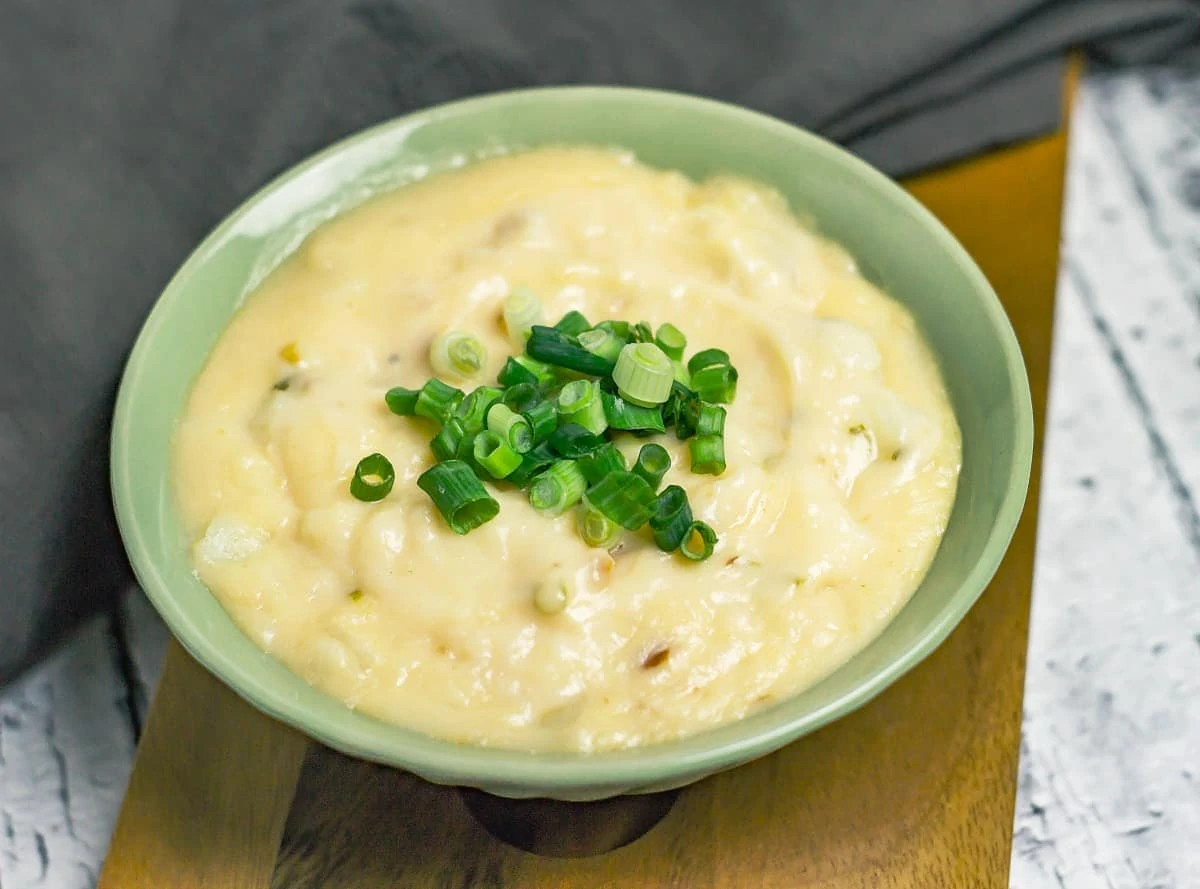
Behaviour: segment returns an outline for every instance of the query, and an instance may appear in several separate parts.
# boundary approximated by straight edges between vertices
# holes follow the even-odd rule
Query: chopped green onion
[[[699,408],[695,425],[695,432],[697,436],[710,435],[723,435],[727,413],[725,408],[715,404],[701,403]]]
[[[618,471],[610,473],[589,489],[586,494],[587,504],[626,529],[634,531],[646,524],[653,512],[655,497],[654,492],[643,478],[627,471]]]
[[[467,432],[459,441],[455,457],[460,460],[466,463],[483,479],[484,469],[478,465],[474,455],[474,443],[481,433],[471,433]]]
[[[611,428],[629,431],[647,431],[664,432],[665,427],[661,410],[657,407],[647,407],[636,405],[608,392],[600,392],[606,418]]]
[[[547,364],[595,376],[605,376],[612,373],[613,363],[583,348],[576,339],[551,327],[535,326],[526,345],[528,355]]]
[[[683,538],[679,548],[682,555],[693,561],[702,561],[711,556],[718,536],[709,525],[702,521],[693,521]]]
[[[715,365],[693,372],[691,380],[691,387],[702,401],[713,403],[728,403],[733,401],[736,396],[736,392],[738,376],[736,369],[729,365]]]
[[[632,326],[629,322],[621,320],[607,320],[599,322],[595,329],[608,330],[620,339],[626,342],[630,340],[632,333]]]
[[[666,423],[674,426],[677,437],[681,440],[688,438],[695,434],[695,426],[701,404],[695,393],[685,386],[678,383],[673,385],[672,392],[663,406],[662,412]]]
[[[535,479],[529,491],[530,503],[538,513],[556,516],[578,503],[587,488],[586,479],[574,460],[559,460]]]
[[[496,387],[482,386],[467,394],[456,410],[456,417],[461,420],[465,433],[469,435],[477,434],[486,428],[486,415],[491,406],[499,400],[505,391]]]
[[[580,536],[589,546],[612,547],[625,529],[636,530],[649,521],[657,546],[697,561],[710,557],[718,540],[712,527],[694,518],[684,489],[674,484],[655,494],[672,464],[670,452],[655,440],[642,445],[630,470],[623,452],[604,434],[610,429],[645,438],[673,427],[680,440],[688,440],[692,472],[719,475],[725,471],[724,434],[728,411],[720,405],[735,398],[738,373],[723,349],[704,349],[683,364],[688,338],[669,321],[654,331],[648,322],[604,321],[592,326],[582,312],[570,310],[552,327],[544,325],[541,303],[531,291],[520,286],[510,293],[504,304],[504,322],[514,342],[525,347],[523,353],[507,358],[497,377],[500,386],[480,386],[467,395],[435,376],[418,391],[396,386],[384,395],[391,412],[426,417],[442,425],[430,444],[438,463],[417,479],[455,532],[462,535],[498,515],[499,505],[480,482],[500,478],[526,492],[536,511],[556,516],[583,500],[576,517]],[[440,335],[430,347],[430,360],[439,376],[471,376],[487,362],[481,341],[457,330]],[[382,455],[372,455],[359,466],[369,471],[368,459],[382,460],[387,469],[386,490],[377,494],[374,488],[384,484],[384,473],[358,472],[350,484],[355,496],[371,500],[387,495],[395,473]],[[561,582],[535,588],[535,605],[545,598],[548,612],[561,610],[569,592]]]
[[[392,489],[395,478],[394,468],[388,458],[378,453],[373,453],[361,459],[357,465],[349,485],[350,492],[356,499],[366,502],[374,502],[382,499],[388,495]]]
[[[452,460],[435,464],[417,478],[417,485],[428,494],[455,534],[463,535],[494,518],[499,513],[499,503],[488,494],[482,483],[468,464],[460,460]]]
[[[437,461],[441,462],[457,458],[461,442],[466,435],[465,427],[461,420],[456,417],[449,417],[442,428],[430,443],[431,449]]]
[[[622,348],[627,344],[627,340],[618,336],[610,330],[597,327],[593,329],[581,332],[577,337],[579,344],[586,350],[607,360],[616,363]]]
[[[533,291],[526,287],[520,286],[513,289],[506,299],[503,309],[503,320],[511,342],[516,346],[522,346],[529,336],[531,328],[543,320],[543,311],[541,302]]]
[[[671,457],[664,447],[656,443],[643,444],[631,471],[645,480],[656,491],[662,479],[671,466]]]
[[[691,457],[691,469],[693,473],[703,474],[720,475],[725,471],[726,467],[723,436],[715,434],[696,435],[688,441]]]
[[[440,376],[456,376],[468,378],[478,373],[487,359],[486,347],[475,337],[461,331],[449,331],[435,338],[431,344],[429,354],[429,360],[434,373]]]
[[[415,414],[442,423],[452,416],[464,397],[462,391],[447,384],[436,378],[431,378],[421,388],[415,407]]]
[[[509,357],[498,374],[497,379],[501,386],[509,387],[525,383],[536,386],[538,382],[537,376],[516,361],[514,357]]]
[[[649,522],[657,546],[665,552],[672,552],[678,548],[692,525],[693,516],[686,492],[679,485],[670,485],[660,494],[655,503],[655,511]]]
[[[530,426],[531,433],[535,444],[545,441],[556,429],[558,424],[558,411],[552,402],[545,400],[541,400],[525,407],[521,414]]]
[[[632,343],[623,347],[611,376],[620,394],[626,400],[645,407],[655,406],[667,400],[671,392],[674,378],[674,369],[669,358],[660,348],[652,343]]]
[[[560,392],[557,401],[557,409],[565,424],[572,424],[580,426],[597,435],[603,433],[609,424],[605,416],[598,382],[593,380],[575,380],[566,384]]]
[[[622,452],[612,442],[605,442],[602,446],[591,452],[580,456],[577,461],[582,472],[590,485],[595,484],[613,471],[624,471],[627,467],[626,460]]]
[[[497,403],[492,406],[487,415],[487,428],[501,437],[518,453],[524,453],[530,450],[534,444],[532,433],[528,421],[522,416],[516,413],[502,403]]]
[[[519,488],[523,489],[533,482],[535,477],[558,460],[558,456],[546,443],[542,443],[521,457],[521,464],[506,477],[507,481]]]
[[[622,527],[592,507],[584,506],[579,509],[577,518],[578,530],[580,536],[589,547],[611,548],[620,538],[623,532]]]
[[[502,479],[510,475],[522,462],[522,457],[494,432],[484,431],[474,438],[472,453],[475,461],[489,473],[493,478]]]
[[[584,315],[580,312],[575,310],[570,310],[553,326],[558,330],[566,334],[573,336],[577,336],[584,331],[588,330],[592,325]]]
[[[522,413],[533,405],[542,400],[541,392],[534,383],[518,383],[503,391],[500,401],[517,413]]]
[[[595,451],[607,443],[604,439],[581,426],[574,424],[565,424],[557,428],[548,438],[548,443],[553,451],[566,459],[575,459]]]
[[[534,594],[534,606],[540,612],[547,615],[557,614],[566,609],[570,601],[570,592],[563,578],[554,577],[543,581],[536,587]]]
[[[551,366],[528,355],[517,355],[512,359],[518,364],[534,376],[538,386],[549,386],[555,382],[555,372]]]
[[[681,360],[687,344],[686,336],[674,325],[668,322],[661,325],[658,329],[654,342],[672,361],[677,362]]]
[[[687,370],[693,375],[698,371],[711,366],[731,366],[730,356],[723,350],[712,348],[699,351],[688,361]]]
[[[414,390],[403,387],[394,387],[385,392],[385,402],[392,413],[402,416],[411,416],[415,414],[420,390]]]

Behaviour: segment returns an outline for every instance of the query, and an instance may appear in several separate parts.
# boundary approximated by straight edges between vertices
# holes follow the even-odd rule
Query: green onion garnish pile
[[[625,532],[648,528],[659,548],[698,562],[711,556],[717,537],[710,525],[694,519],[686,491],[676,483],[659,490],[671,466],[670,454],[659,443],[644,443],[631,468],[611,439],[619,430],[644,437],[672,429],[680,440],[688,440],[693,473],[721,475],[726,467],[724,447],[725,404],[735,399],[738,374],[724,350],[704,349],[685,362],[686,336],[671,323],[654,330],[646,322],[606,321],[593,325],[579,311],[569,311],[554,327],[542,325],[542,305],[528,288],[518,288],[509,295],[502,313],[513,343],[524,343],[524,352],[508,358],[498,376],[498,386],[481,386],[467,393],[433,377],[418,390],[390,389],[384,399],[394,415],[426,417],[440,428],[429,444],[438,462],[417,479],[454,532],[463,535],[498,515],[499,506],[483,483],[510,485],[527,492],[532,508],[552,518],[575,508],[580,536],[590,546],[612,548]],[[469,378],[479,371],[487,355],[477,338],[454,330],[435,339],[430,358],[436,374]],[[385,457],[373,453],[360,463],[351,482],[350,492],[360,500],[378,501],[390,491],[395,472]]]

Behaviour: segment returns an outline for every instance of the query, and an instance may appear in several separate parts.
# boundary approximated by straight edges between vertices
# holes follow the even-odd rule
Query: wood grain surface
[[[979,887],[1007,887],[1040,468],[1036,456],[1031,495],[1008,555],[986,594],[942,647],[916,670],[857,713],[765,759],[686,788],[658,826],[628,845],[593,857],[565,859],[528,854],[491,837],[471,814],[461,793],[331,753],[253,711],[174,647],[143,736],[128,793],[100,882],[101,889],[241,889],[479,887],[729,887]],[[956,234],[990,277],[1008,310],[1027,358],[1040,445],[1045,408],[1066,142],[1061,132],[906,183]],[[565,839],[584,844],[597,829],[593,819],[560,814],[554,822]],[[621,836],[629,818],[643,814],[636,802],[610,816],[611,836]]]
[[[308,743],[305,737],[254,710],[193,661],[176,642],[171,644],[157,694],[139,744],[133,771],[97,889],[257,889],[267,885],[274,864],[282,830]]]

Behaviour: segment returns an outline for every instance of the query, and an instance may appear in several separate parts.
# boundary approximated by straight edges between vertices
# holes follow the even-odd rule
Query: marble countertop
[[[1147,71],[1086,77],[1074,114],[1062,267],[1060,278],[1011,878],[1015,889],[1188,889],[1200,883],[1200,72]],[[126,783],[138,732],[166,645],[167,634],[139,593],[132,592],[118,614],[90,622],[56,655],[0,694],[0,889],[85,889],[94,885]]]

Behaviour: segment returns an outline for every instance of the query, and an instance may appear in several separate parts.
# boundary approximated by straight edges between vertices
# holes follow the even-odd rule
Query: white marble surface
[[[1200,73],[1134,72],[1086,79],[1073,124],[1064,260],[1060,286],[1011,883],[1017,889],[1189,889],[1200,886],[1200,449]],[[166,642],[165,632],[139,594],[132,595],[118,620],[93,621],[55,656],[0,695],[0,888],[86,889],[94,884],[130,768],[135,738]]]

